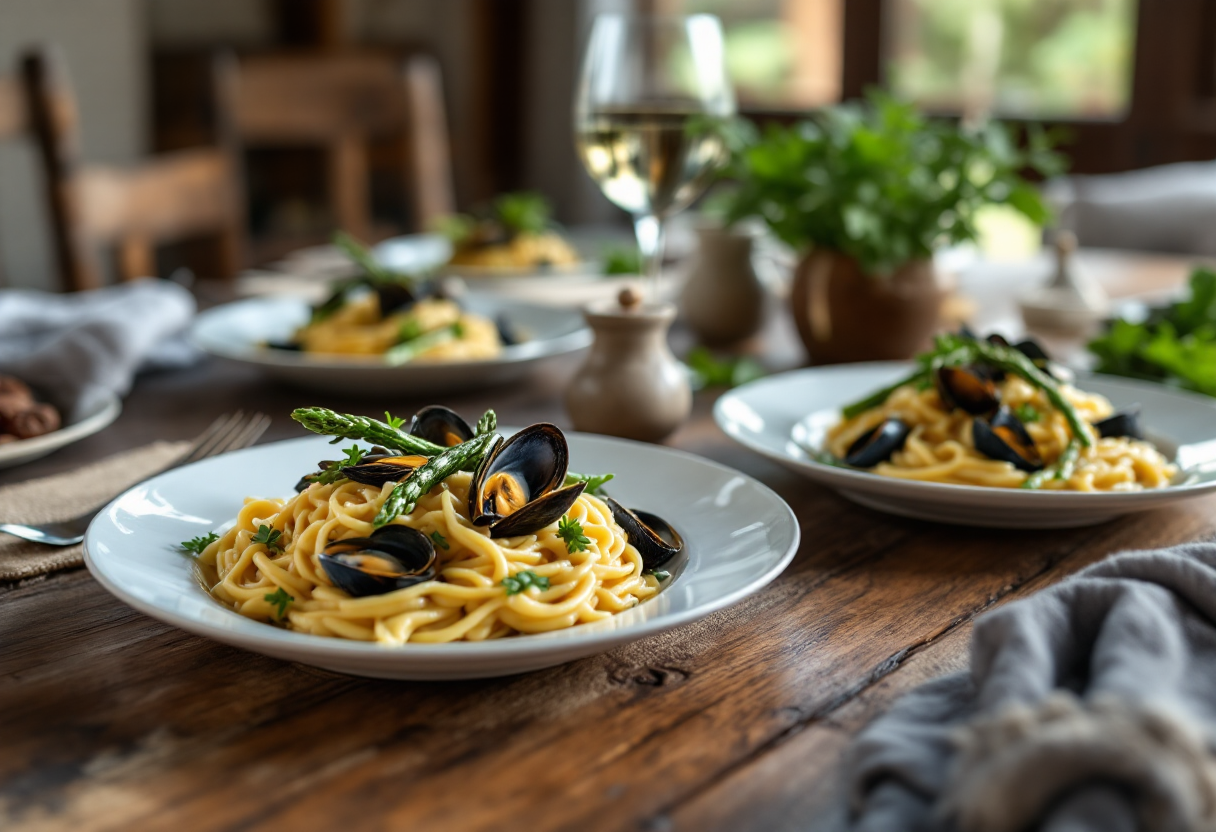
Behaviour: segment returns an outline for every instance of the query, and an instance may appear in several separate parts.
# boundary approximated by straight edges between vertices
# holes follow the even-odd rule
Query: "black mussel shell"
[[[845,454],[844,463],[859,468],[871,468],[890,458],[893,453],[903,447],[912,429],[899,418],[889,418],[865,433],[852,443]]]
[[[1094,428],[1100,437],[1127,437],[1133,439],[1141,440],[1145,438],[1141,422],[1139,406],[1135,406],[1115,413],[1093,424]]]
[[[1014,345],[1014,348],[1023,354],[1033,362],[1049,362],[1050,358],[1044,348],[1036,341],[1032,339],[1025,339]]]
[[[522,430],[503,443],[500,439],[482,461],[474,475],[469,492],[469,515],[476,525],[490,526],[492,537],[516,536],[537,531],[560,518],[582,492],[582,483],[563,488],[568,466],[568,445],[560,429],[549,423],[538,423]]]
[[[405,282],[379,282],[374,285],[374,290],[378,297],[381,317],[386,317],[390,315],[407,309],[413,306],[417,299],[410,287]]]
[[[681,536],[670,524],[653,514],[642,511],[627,509],[611,497],[605,499],[613,514],[614,520],[625,532],[629,541],[641,554],[645,570],[653,570],[662,566],[685,547]]]
[[[991,333],[984,339],[989,343],[997,346],[1010,347],[1012,346],[1008,339],[998,333]]]
[[[411,421],[409,433],[443,447],[449,447],[460,444],[474,438],[474,429],[458,414],[449,408],[439,405],[432,405],[421,409],[416,413]]]
[[[505,314],[501,313],[495,318],[495,322],[498,334],[503,346],[513,346],[521,343],[522,339],[514,324],[507,318]]]
[[[333,584],[353,597],[361,597],[382,594],[433,579],[437,573],[434,543],[422,532],[399,524],[381,527],[366,538],[354,538],[331,542],[319,557],[323,569]]]
[[[349,479],[360,483],[379,486],[389,482],[398,482],[403,480],[428,461],[428,457],[417,455],[396,456],[384,454],[365,456],[359,464],[342,468],[341,474]]]
[[[298,352],[303,350],[303,346],[300,342],[292,340],[293,341],[267,341],[265,345],[269,348],[284,351],[289,351]]]
[[[984,415],[996,411],[1000,404],[1000,396],[993,381],[989,375],[977,367],[942,367],[937,370],[934,377],[936,388],[947,408],[952,409],[957,408],[973,415]]]
[[[973,420],[973,444],[978,452],[992,459],[1011,463],[1018,469],[1029,473],[1043,469],[1042,459],[1029,434],[1021,423],[1008,408],[1002,406],[988,422],[978,418]]]

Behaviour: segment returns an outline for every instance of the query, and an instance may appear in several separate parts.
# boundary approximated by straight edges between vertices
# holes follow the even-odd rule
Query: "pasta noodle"
[[[946,408],[936,388],[908,384],[895,389],[882,405],[836,424],[827,431],[827,450],[841,460],[858,438],[887,419],[896,417],[912,428],[903,447],[872,469],[876,474],[910,480],[1009,488],[1022,487],[1029,475],[1008,462],[988,458],[975,450],[972,432],[972,416],[962,410]],[[1080,449],[1077,463],[1067,478],[1048,478],[1039,486],[1045,489],[1085,491],[1123,491],[1165,487],[1178,471],[1153,445],[1145,441],[1123,437],[1096,438],[1092,447]],[[1024,424],[1046,466],[1058,462],[1073,436],[1064,415],[1052,406],[1044,392],[1012,373],[998,385],[1001,401],[1015,411],[1027,409],[1039,417]],[[1061,384],[1061,393],[1086,422],[1093,423],[1113,414],[1113,407],[1104,397]]]
[[[385,316],[381,315],[379,299],[376,293],[371,292],[349,300],[332,314],[297,330],[295,340],[305,352],[356,355],[382,355],[400,343],[404,329],[412,329],[418,336],[456,327],[456,331],[419,350],[410,361],[464,361],[496,358],[501,352],[502,344],[495,323],[481,316],[463,312],[455,302],[441,298],[429,298],[417,301],[406,310]]]
[[[289,629],[318,635],[384,643],[474,641],[555,630],[610,617],[658,593],[660,584],[653,574],[643,574],[642,557],[613,518],[612,511],[600,498],[583,493],[567,513],[579,522],[589,543],[584,551],[569,553],[555,523],[532,534],[493,540],[485,527],[475,526],[468,517],[467,500],[472,474],[453,474],[419,500],[414,510],[393,521],[441,539],[437,578],[383,594],[354,599],[331,584],[318,559],[329,542],[370,535],[374,518],[395,484],[367,485],[348,480],[312,485],[289,500],[249,499],[239,513],[234,526],[202,551],[199,561],[213,597],[241,614],[264,622],[277,619],[276,607],[267,597],[280,589],[292,599],[282,620]],[[502,581],[525,570],[548,579],[548,588],[509,594]],[[279,552],[254,539],[263,525],[279,532]]]

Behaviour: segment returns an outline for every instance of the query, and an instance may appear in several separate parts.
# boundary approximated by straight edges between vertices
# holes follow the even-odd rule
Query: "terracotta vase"
[[[704,226],[697,229],[698,249],[680,298],[681,313],[687,325],[702,343],[713,346],[723,346],[739,342],[757,334],[763,323],[765,293],[752,264],[753,234],[741,230],[716,226]]]
[[[796,269],[790,296],[791,308],[798,331],[813,364],[906,359],[926,347],[938,323],[940,310],[945,293],[939,282],[931,260],[914,260],[889,275],[873,276],[864,274],[854,259],[833,251],[817,250],[805,256]]]

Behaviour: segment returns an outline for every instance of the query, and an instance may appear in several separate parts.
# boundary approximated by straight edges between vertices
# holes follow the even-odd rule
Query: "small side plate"
[[[117,396],[109,394],[98,402],[78,420],[58,430],[33,438],[0,444],[0,468],[13,467],[48,455],[56,450],[99,432],[111,424],[121,412],[121,403]]]

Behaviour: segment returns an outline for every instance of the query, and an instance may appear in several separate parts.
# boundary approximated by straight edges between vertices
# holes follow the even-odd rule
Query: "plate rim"
[[[790,543],[771,568],[722,596],[678,613],[662,614],[623,627],[591,631],[581,638],[545,639],[546,633],[483,642],[409,643],[399,646],[324,637],[273,627],[246,618],[242,621],[268,629],[230,630],[213,627],[192,617],[139,599],[110,579],[98,564],[90,543],[95,543],[94,530],[128,494],[165,476],[178,475],[199,462],[166,472],[130,487],[105,505],[90,524],[83,543],[84,562],[90,574],[114,597],[142,613],[197,635],[250,650],[256,642],[255,653],[264,648],[307,653],[310,660],[351,659],[392,656],[402,657],[399,662],[406,665],[411,659],[467,661],[514,657],[542,652],[560,653],[577,645],[606,649],[625,641],[633,642],[701,619],[761,590],[786,570],[800,549],[802,534],[799,519],[787,502],[769,486],[750,475],[691,452],[626,439],[571,431],[566,436],[655,448],[749,481],[782,510],[792,532]],[[319,438],[309,436],[255,446],[231,455],[255,454],[259,449],[290,443],[313,443]],[[217,603],[217,610],[240,616]],[[557,632],[570,633],[575,627]]]
[[[910,370],[915,364],[909,361],[879,361],[797,368],[752,381],[726,392],[715,402],[713,410],[714,421],[725,435],[747,449],[786,466],[830,487],[882,492],[885,497],[914,496],[929,499],[933,494],[944,500],[963,495],[978,497],[983,496],[1009,503],[1031,505],[1036,502],[1075,503],[1094,509],[1105,508],[1099,503],[1120,504],[1127,508],[1201,496],[1216,489],[1216,478],[1157,489],[1121,492],[1092,492],[999,488],[948,483],[927,482],[879,476],[862,471],[843,469],[810,459],[802,459],[772,450],[752,440],[748,434],[730,431],[726,425],[737,423],[723,412],[729,400],[742,398],[740,394],[766,386],[786,384],[801,376],[867,370]],[[1131,389],[1146,388],[1180,398],[1213,410],[1216,418],[1216,400],[1200,394],[1109,374],[1082,373],[1079,378],[1096,377],[1102,382]]]
[[[80,420],[43,435],[0,445],[0,463],[29,454],[49,453],[99,432],[114,422],[122,412],[121,398],[111,391],[103,391],[103,395],[99,397],[99,403],[95,410]]]
[[[346,370],[400,372],[425,372],[435,368],[472,370],[521,365],[574,352],[589,346],[593,340],[593,333],[586,323],[564,334],[520,345],[504,347],[505,354],[495,359],[391,364],[378,357],[349,356],[345,357],[326,354],[323,358],[287,351],[270,352],[246,343],[229,346],[205,338],[199,334],[202,327],[232,307],[265,304],[307,303],[301,299],[287,295],[265,295],[243,298],[218,305],[199,313],[192,322],[188,332],[190,342],[208,354],[253,365],[300,370]],[[478,297],[497,306],[525,309],[532,311],[554,312],[554,308],[524,302]],[[526,349],[534,343],[538,349]]]

